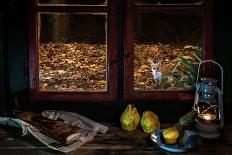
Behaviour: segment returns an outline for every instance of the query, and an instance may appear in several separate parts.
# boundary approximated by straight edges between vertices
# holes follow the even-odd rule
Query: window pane
[[[68,5],[105,5],[107,4],[107,0],[38,0],[38,3],[44,5],[44,4],[47,5],[45,4],[50,5],[54,5],[55,3],[55,5],[59,4]]]
[[[135,0],[135,4],[199,4],[197,5],[203,4],[204,0]]]
[[[39,17],[39,87],[40,91],[103,91],[107,91],[107,62],[106,25],[106,14],[96,14],[74,13],[40,13]]]
[[[196,75],[197,67],[201,58],[202,52],[201,48],[202,42],[202,31],[201,14],[194,15],[190,12],[180,13],[159,13],[156,12],[152,13],[136,13],[135,26],[134,61],[134,90],[160,90],[164,91],[187,90],[191,89],[194,84]]]

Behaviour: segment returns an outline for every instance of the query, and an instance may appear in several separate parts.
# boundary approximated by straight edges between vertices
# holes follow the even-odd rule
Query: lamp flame
[[[199,116],[199,117],[205,120],[209,121],[216,120],[216,116],[215,116],[211,114],[201,114],[197,116]]]

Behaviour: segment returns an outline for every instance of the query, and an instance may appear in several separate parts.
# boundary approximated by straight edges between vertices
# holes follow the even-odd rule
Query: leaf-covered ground
[[[77,43],[72,43],[68,44],[62,43],[44,43],[40,45],[40,53],[39,57],[40,67],[40,90],[51,91],[105,91],[107,87],[106,76],[106,45]]]
[[[153,89],[164,90],[182,90],[191,89],[194,84],[196,73],[197,66],[200,61],[201,49],[198,47],[188,45],[182,46],[175,46],[168,44],[164,44],[166,45],[160,43],[156,44],[134,44],[135,51],[134,70],[134,90],[149,90]],[[152,71],[151,67],[151,63],[159,63],[161,64],[157,67],[157,71],[163,73],[160,81],[155,80]]]
[[[57,43],[40,43],[39,62],[39,71],[40,81],[39,85],[41,91],[107,91],[106,70],[107,66],[106,65],[106,45],[78,43],[64,43],[61,42]],[[192,46],[178,46],[178,47],[166,44],[157,43],[159,44],[134,44],[135,51],[134,70],[134,90],[152,90],[156,89],[161,90],[183,90],[190,89],[193,85],[196,72],[196,67],[200,60],[200,56],[201,52],[200,48]],[[156,69],[163,74],[161,81],[156,81],[154,78],[152,73],[151,62],[156,63],[160,62],[160,66]]]

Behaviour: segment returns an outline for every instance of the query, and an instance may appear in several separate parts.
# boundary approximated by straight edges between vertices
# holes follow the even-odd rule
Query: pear
[[[137,126],[138,127],[140,120],[140,116],[136,108],[133,104],[128,104],[125,109],[122,113],[120,118],[120,122],[122,129],[126,130],[127,131],[131,131],[136,130]]]
[[[162,133],[162,135],[164,139],[165,144],[176,144],[177,142],[178,137],[179,139],[179,132],[177,128],[175,127],[170,127],[165,129],[164,129]]]
[[[148,111],[144,111],[142,115],[141,122],[141,126],[144,132],[148,133],[149,134],[155,131],[160,129],[160,122],[158,117],[154,112],[150,111],[146,110]]]

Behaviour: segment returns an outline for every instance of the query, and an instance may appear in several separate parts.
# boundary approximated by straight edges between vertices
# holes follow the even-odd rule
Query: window
[[[212,58],[211,47],[211,40],[210,1],[194,0],[134,0],[127,0],[126,7],[126,36],[125,43],[126,55],[130,56],[125,63],[125,79],[127,79],[125,85],[125,97],[127,100],[142,99],[158,100],[162,99],[181,100],[188,100],[193,98],[191,92],[194,87],[198,64],[203,59],[208,59]]]
[[[117,65],[108,63],[116,58],[117,54],[117,34],[116,36],[117,28],[115,6],[115,2],[111,0],[108,1],[104,0],[42,0],[35,1],[30,1],[30,13],[29,47],[30,63],[30,96],[32,100],[63,100],[82,101],[115,100],[117,91]]]
[[[124,76],[124,92],[125,100],[159,100],[163,99],[182,100],[187,100],[192,99],[192,91],[194,87],[197,67],[198,63],[203,59],[212,59],[211,26],[211,1],[207,0],[124,0],[118,1],[114,0],[30,0],[29,5],[29,65],[30,73],[29,77],[30,87],[30,97],[32,101],[46,100],[47,101],[113,101],[117,99],[118,93],[118,86],[123,84],[117,81],[118,76]],[[126,56],[124,60],[124,75],[117,75],[119,62],[118,55],[123,53]],[[122,25],[118,25],[118,19],[121,20],[125,19],[125,22],[120,21],[119,23],[124,25],[124,44],[118,45],[117,39]],[[123,7],[125,3],[125,11],[122,17],[118,17],[118,6]],[[207,73],[211,73],[211,68],[206,66],[204,69]],[[119,47],[124,47],[125,51],[118,51]]]

